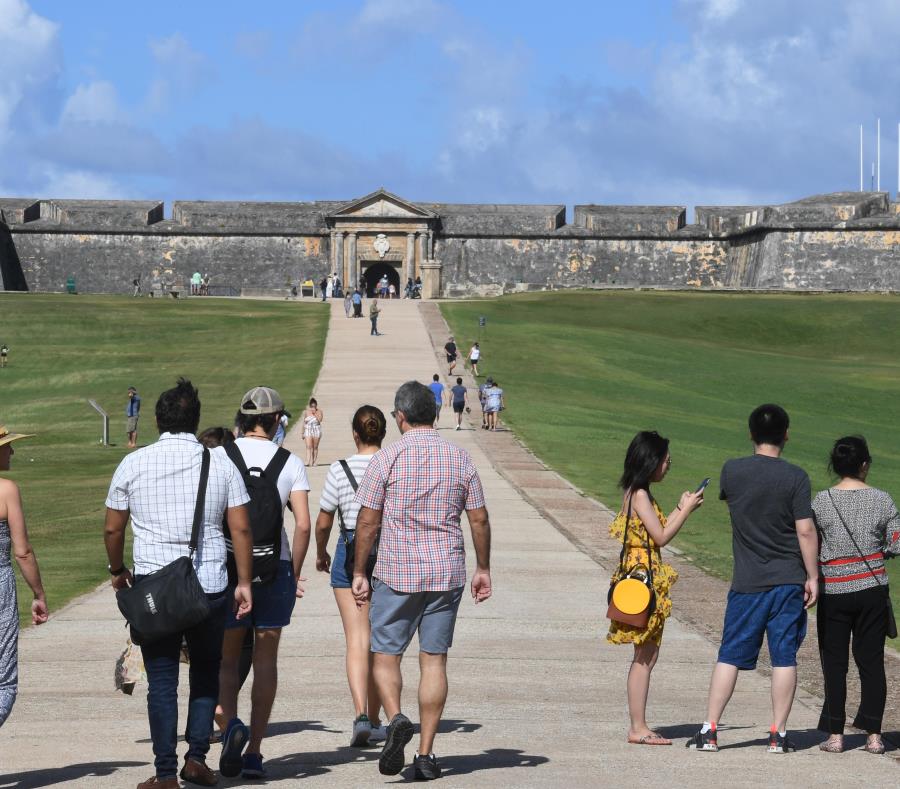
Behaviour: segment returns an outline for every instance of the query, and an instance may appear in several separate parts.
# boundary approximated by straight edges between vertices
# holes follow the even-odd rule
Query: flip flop
[[[659,746],[672,745],[672,741],[654,732],[649,735],[645,735],[639,738],[629,737],[627,742],[630,744]]]

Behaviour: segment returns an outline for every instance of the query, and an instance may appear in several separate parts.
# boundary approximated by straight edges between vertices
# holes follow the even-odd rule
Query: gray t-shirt
[[[806,583],[806,574],[796,533],[795,521],[813,517],[810,480],[806,472],[782,459],[759,455],[729,460],[723,465],[720,481],[720,498],[727,501],[732,522],[734,569],[731,590],[741,593],[762,592],[781,585]]]

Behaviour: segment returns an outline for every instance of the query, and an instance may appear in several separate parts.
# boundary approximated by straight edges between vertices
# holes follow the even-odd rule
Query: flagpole
[[[864,169],[863,146],[863,125],[860,123],[859,130],[859,192],[864,192]],[[900,145],[900,139],[898,139],[898,145]],[[899,123],[897,127],[900,127]]]
[[[877,161],[876,169],[877,173],[876,178],[876,191],[880,192],[880,129],[880,117],[877,121],[877,142],[876,163]]]

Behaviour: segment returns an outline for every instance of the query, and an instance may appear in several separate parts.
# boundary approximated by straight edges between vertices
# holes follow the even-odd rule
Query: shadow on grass
[[[56,768],[50,768],[0,775],[0,788],[5,789],[34,789],[56,785],[91,777],[103,777],[113,775],[118,769],[149,765],[148,762],[131,762],[96,762],[70,765]]]

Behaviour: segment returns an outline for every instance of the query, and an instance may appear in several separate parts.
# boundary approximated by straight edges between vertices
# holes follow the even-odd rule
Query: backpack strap
[[[249,475],[249,471],[240,450],[233,441],[224,445],[224,448],[226,453],[243,477],[245,480]]]
[[[340,459],[339,462],[354,492],[358,491],[358,484],[351,470],[349,465],[345,459]],[[344,518],[339,504],[338,507],[338,517],[341,534],[346,546],[350,546],[351,541],[348,536],[349,532],[345,525]]]
[[[290,452],[283,447],[279,447],[264,471],[267,476],[271,475],[271,478],[277,486],[277,480],[287,461],[290,457]]]

